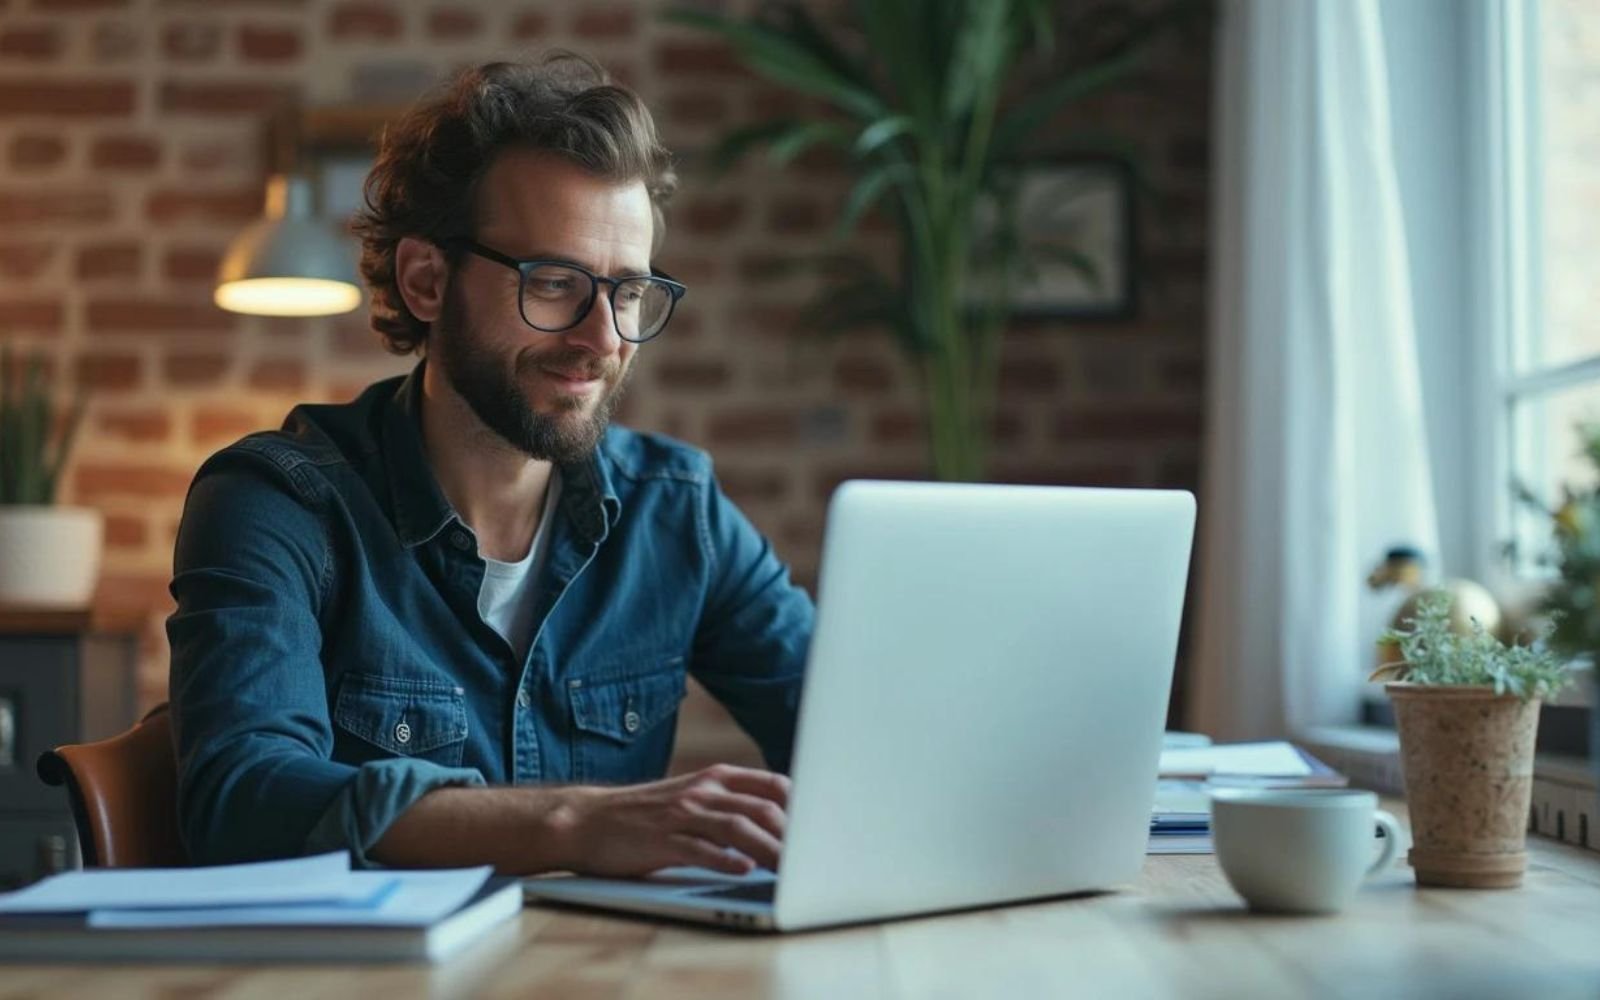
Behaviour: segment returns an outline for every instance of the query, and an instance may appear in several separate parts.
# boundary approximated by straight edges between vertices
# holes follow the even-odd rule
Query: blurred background
[[[104,565],[94,602],[98,621],[139,633],[138,701],[145,707],[165,698],[167,582],[186,487],[202,459],[243,434],[277,426],[295,402],[346,400],[371,381],[407,370],[413,361],[386,355],[361,310],[328,319],[239,316],[212,304],[219,263],[231,240],[262,215],[267,177],[288,164],[313,180],[334,217],[355,203],[368,139],[386,116],[456,69],[484,60],[526,58],[556,46],[586,52],[645,98],[678,162],[680,183],[659,265],[691,288],[665,336],[644,349],[621,419],[632,427],[669,433],[712,451],[722,483],[809,587],[815,583],[825,500],[847,476],[927,477],[932,472],[913,367],[887,333],[862,329],[827,338],[794,330],[821,278],[784,262],[841,246],[833,234],[853,179],[844,158],[815,149],[782,166],[757,153],[719,175],[711,154],[730,130],[806,109],[804,100],[755,76],[716,35],[664,20],[665,3],[341,0],[0,0],[0,340],[45,355],[59,396],[86,391],[86,418],[58,497],[105,513]],[[1112,171],[1099,225],[1117,287],[1044,297],[1004,335],[989,477],[1003,482],[1197,487],[1202,408],[1212,45],[1207,29],[1155,38],[1124,82],[1070,108],[1071,124],[1112,135],[1142,176]],[[720,716],[697,697],[685,712],[686,756],[731,754]],[[869,214],[844,245],[878,252],[893,245],[890,224]],[[1034,62],[1044,77],[1084,54],[1068,40]],[[1040,141],[1033,150],[1045,164],[1070,167],[1085,158]],[[840,24],[849,12],[827,2],[812,5],[823,24]]]

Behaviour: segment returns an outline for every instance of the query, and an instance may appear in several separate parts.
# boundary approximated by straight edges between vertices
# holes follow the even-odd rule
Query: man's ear
[[[428,323],[436,321],[440,316],[449,279],[449,267],[442,250],[434,244],[422,238],[408,236],[399,239],[395,253],[395,281],[407,308],[417,320]]]

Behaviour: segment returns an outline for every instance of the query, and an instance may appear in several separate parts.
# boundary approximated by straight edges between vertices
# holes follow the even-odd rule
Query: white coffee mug
[[[1364,879],[1390,867],[1407,836],[1393,815],[1377,808],[1377,796],[1373,792],[1347,789],[1216,789],[1211,792],[1212,833],[1217,858],[1230,884],[1255,910],[1295,913],[1332,913],[1347,905]],[[1375,824],[1385,833],[1377,859],[1373,861]]]

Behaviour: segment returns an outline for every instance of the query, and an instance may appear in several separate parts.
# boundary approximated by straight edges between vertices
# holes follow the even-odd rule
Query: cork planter
[[[1470,888],[1510,888],[1520,886],[1527,863],[1526,835],[1532,788],[1534,751],[1540,701],[1496,694],[1490,685],[1427,685],[1397,682],[1384,685],[1393,705],[1400,738],[1403,774],[1414,845],[1408,856],[1419,885]]]

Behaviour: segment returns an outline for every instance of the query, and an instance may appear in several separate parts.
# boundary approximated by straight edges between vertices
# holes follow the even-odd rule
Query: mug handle
[[[1374,816],[1375,823],[1384,830],[1384,842],[1382,851],[1377,859],[1365,873],[1364,878],[1369,878],[1388,868],[1393,862],[1401,847],[1402,839],[1406,839],[1406,835],[1395,817],[1389,812],[1382,810],[1376,810]]]

